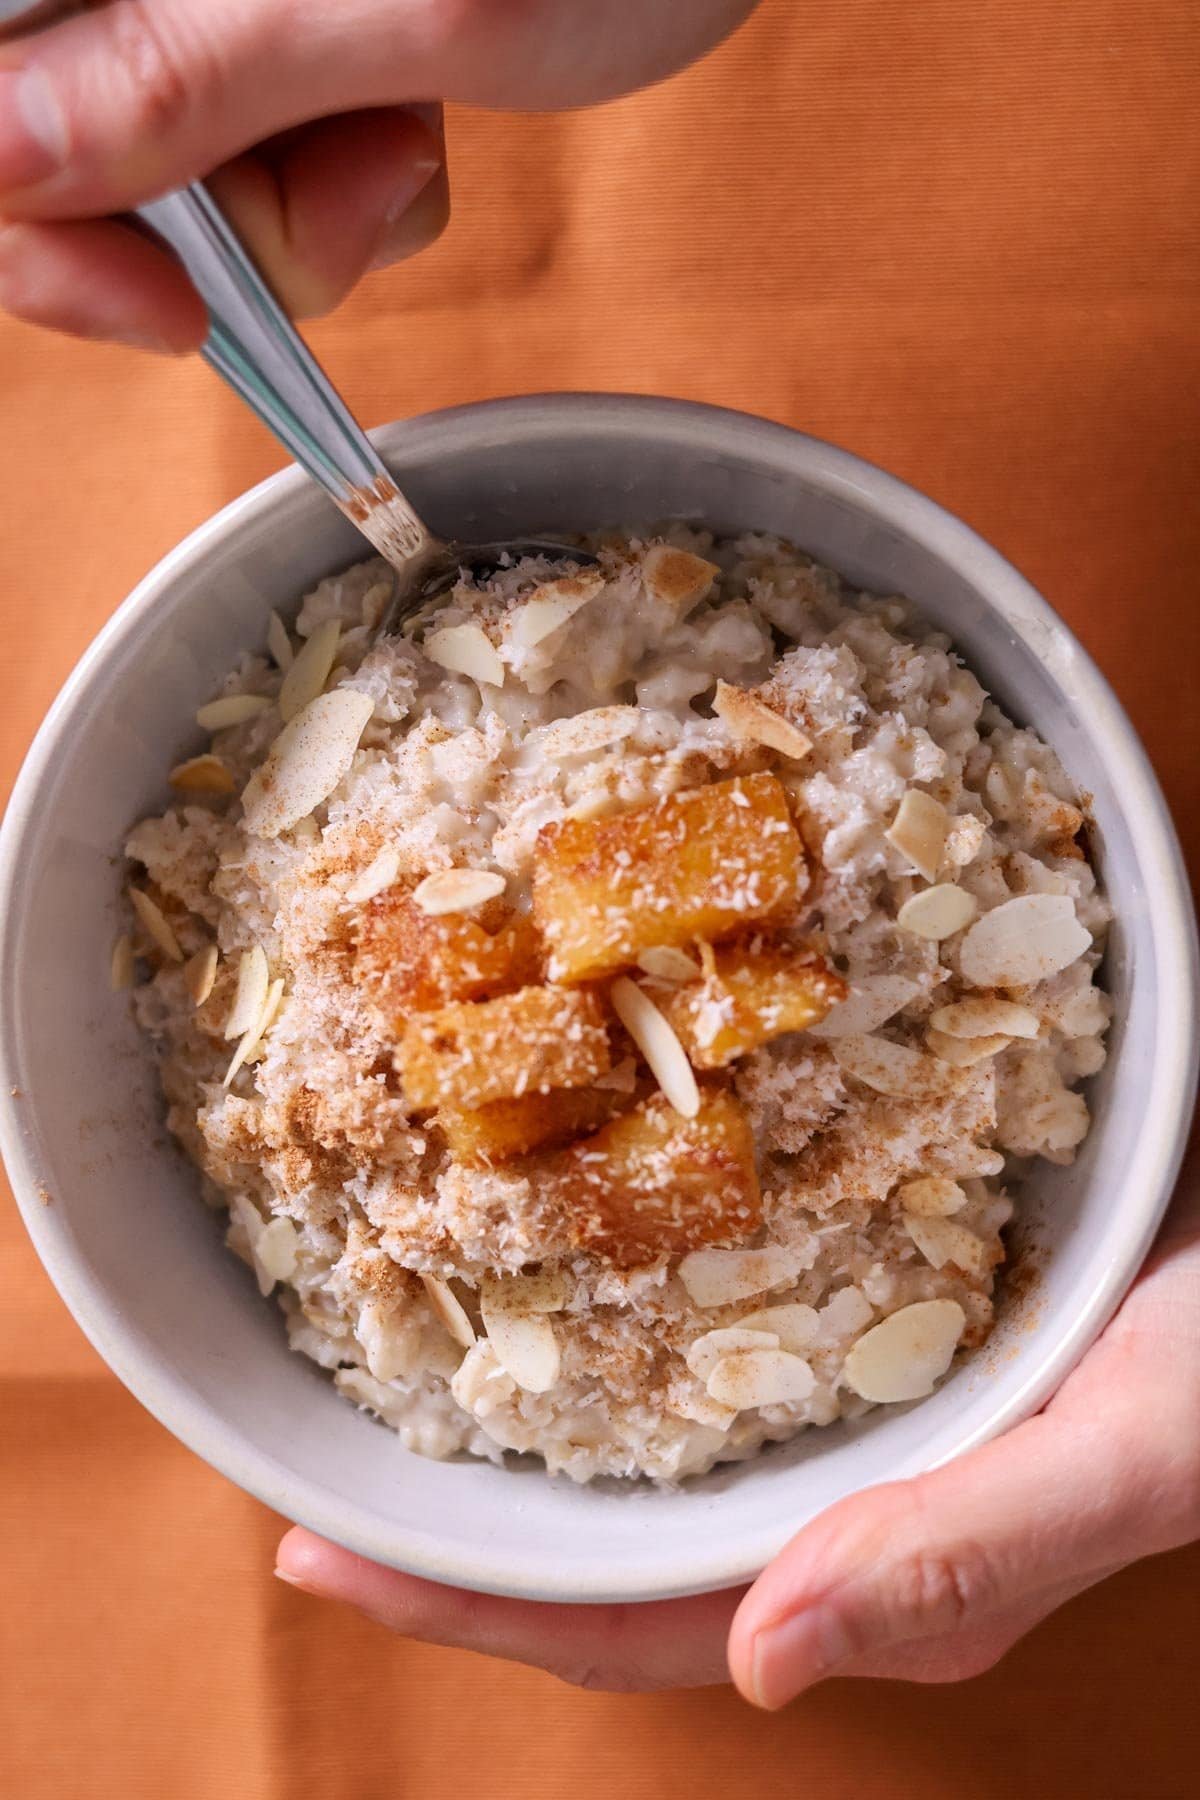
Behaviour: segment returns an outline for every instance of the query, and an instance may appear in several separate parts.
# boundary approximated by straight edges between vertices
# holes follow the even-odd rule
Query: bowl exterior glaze
[[[1038,1170],[1020,1231],[1039,1276],[1003,1309],[994,1338],[928,1401],[815,1433],[669,1492],[605,1482],[580,1489],[535,1467],[424,1461],[336,1394],[327,1376],[287,1349],[280,1316],[222,1244],[219,1220],[197,1201],[197,1178],[165,1136],[151,1068],[122,997],[108,993],[108,951],[119,927],[120,843],[131,822],[164,803],[164,772],[198,736],[190,721],[242,647],[263,642],[268,612],[363,553],[360,540],[299,471],[279,473],[200,528],[140,583],[82,659],[41,728],[16,787],[0,839],[0,1142],[30,1234],[52,1278],[90,1340],[143,1405],[210,1463],[281,1513],[374,1559],[465,1587],[560,1601],[639,1600],[711,1589],[752,1577],[806,1519],[853,1490],[934,1467],[1028,1416],[1046,1400],[1111,1315],[1147,1251],[1171,1192],[1193,1103],[1196,1052],[1194,919],[1173,829],[1145,754],[1113,694],[1072,635],[1032,588],[970,529],[910,488],[846,453],[763,420],[674,401],[569,394],[494,402],[388,426],[374,436],[404,487],[437,531],[470,540],[683,516],[724,531],[756,528],[786,535],[863,587],[912,596],[1013,716],[1049,740],[1091,802],[1101,869],[1116,916],[1106,978],[1118,1006],[1108,1066],[1090,1086],[1095,1125],[1073,1168]]]

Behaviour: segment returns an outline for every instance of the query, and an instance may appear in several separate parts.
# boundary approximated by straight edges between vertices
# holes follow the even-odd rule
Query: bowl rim
[[[920,1467],[932,1469],[1015,1426],[1044,1404],[1111,1318],[1149,1250],[1169,1201],[1188,1137],[1200,1059],[1197,1020],[1198,956],[1196,926],[1183,858],[1167,806],[1143,745],[1106,679],[1057,614],[1016,569],[963,521],[897,477],[835,445],[755,415],[693,402],[638,395],[576,392],[506,398],[435,411],[380,427],[371,434],[385,455],[417,432],[430,438],[471,425],[473,449],[573,428],[599,437],[608,428],[657,440],[719,428],[723,455],[773,462],[792,479],[813,478],[824,491],[869,504],[873,517],[928,545],[1026,638],[1052,636],[1070,662],[1074,693],[1107,762],[1118,769],[1146,878],[1150,927],[1168,980],[1160,976],[1157,1036],[1170,1076],[1150,1097],[1138,1154],[1141,1209],[1121,1256],[1112,1258],[1088,1300],[1049,1347],[1032,1356],[1027,1376],[977,1428]],[[516,1568],[511,1553],[431,1543],[427,1533],[398,1526],[360,1505],[351,1509],[292,1472],[216,1416],[167,1365],[149,1355],[38,1197],[39,1169],[13,1088],[19,1064],[12,1007],[0,1011],[0,1148],[24,1222],[40,1259],[85,1336],[133,1396],[166,1428],[219,1472],[273,1509],[362,1555],[450,1585],[532,1599],[589,1602],[648,1600],[717,1589],[753,1579],[794,1529],[776,1525],[699,1545],[677,1542],[662,1575],[573,1568],[568,1592],[551,1559],[531,1551]],[[0,991],[11,992],[19,952],[13,920],[22,883],[22,846],[35,817],[39,792],[80,701],[180,574],[232,532],[264,517],[307,486],[309,477],[293,465],[276,472],[200,524],[140,580],[77,661],[31,743],[0,826]]]

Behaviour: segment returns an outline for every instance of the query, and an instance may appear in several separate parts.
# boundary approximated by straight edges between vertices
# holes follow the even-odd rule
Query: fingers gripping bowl
[[[1102,877],[1115,919],[1104,978],[1116,1005],[1110,1062],[1090,1086],[1093,1126],[1071,1167],[1041,1168],[1022,1194],[1021,1240],[1036,1248],[1040,1279],[1003,1303],[991,1341],[919,1407],[806,1434],[745,1466],[720,1467],[672,1492],[552,1483],[526,1469],[419,1460],[335,1394],[316,1370],[288,1353],[269,1308],[258,1308],[195,1195],[194,1173],[172,1152],[159,1127],[153,1076],[134,1031],[104,990],[103,964],[117,927],[119,876],[109,859],[133,820],[162,809],[161,773],[177,758],[187,722],[247,647],[265,641],[268,613],[354,560],[354,547],[295,478],[282,476],[214,521],[152,576],[85,659],[40,737],[5,826],[5,1027],[6,1153],[38,1247],[77,1316],[132,1389],[189,1443],[281,1510],[365,1552],[447,1581],[556,1598],[631,1598],[710,1587],[751,1574],[807,1516],[854,1487],[929,1466],[1013,1421],[1042,1401],[1109,1313],[1144,1252],[1168,1192],[1186,1115],[1191,1067],[1191,934],[1172,836],[1139,749],[1107,690],[1062,628],[1014,573],[955,521],[888,478],[830,449],[760,422],[661,402],[575,397],[510,403],[431,418],[384,434],[384,448],[438,524],[480,535],[677,516],[735,534],[748,528],[789,537],[856,586],[912,597],[1009,713],[1049,741],[1092,806]]]

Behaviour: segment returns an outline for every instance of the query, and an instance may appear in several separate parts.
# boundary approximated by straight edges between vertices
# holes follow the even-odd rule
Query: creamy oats
[[[860,595],[783,542],[755,534],[724,542],[675,526],[652,536],[595,539],[602,566],[573,574],[528,562],[455,590],[411,637],[374,641],[389,582],[380,562],[325,581],[304,599],[293,632],[273,619],[267,655],[245,655],[198,719],[212,741],[170,772],[174,803],[130,833],[132,927],[112,961],[158,1051],[171,1126],[228,1219],[228,1242],[281,1302],[291,1343],[421,1454],[532,1452],[578,1481],[600,1474],[675,1479],[875,1404],[918,1398],[988,1332],[1005,1228],[1030,1158],[1069,1163],[1089,1124],[1079,1083],[1102,1065],[1109,1003],[1094,981],[1109,917],[1083,846],[1081,801],[1052,751],[995,707],[942,635],[920,627],[903,600]]]

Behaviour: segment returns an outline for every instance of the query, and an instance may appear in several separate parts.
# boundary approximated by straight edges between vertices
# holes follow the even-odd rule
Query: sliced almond
[[[811,1306],[800,1303],[785,1303],[756,1311],[737,1321],[736,1329],[745,1332],[766,1332],[775,1337],[779,1348],[795,1354],[803,1353],[815,1340],[818,1328],[818,1314]]]
[[[984,914],[970,929],[961,947],[960,964],[963,978],[974,987],[1022,987],[1042,982],[1077,960],[1091,945],[1091,935],[1076,917],[1074,902],[1069,895],[1031,894],[1010,899]]]
[[[488,1339],[500,1364],[518,1386],[528,1392],[541,1393],[553,1389],[559,1378],[561,1362],[558,1342],[550,1318],[534,1313],[519,1313],[504,1309],[494,1310],[484,1307],[483,1320]]]
[[[678,1037],[664,1015],[644,991],[623,975],[614,981],[610,997],[614,1010],[638,1048],[671,1106],[684,1117],[694,1118],[700,1109],[700,1096],[694,1073]]]
[[[222,696],[199,708],[195,716],[197,724],[203,729],[214,732],[238,726],[270,709],[272,702],[268,697],[243,693]]]
[[[285,723],[292,720],[321,693],[335,661],[341,630],[340,620],[331,617],[316,627],[303,645],[285,674],[278,697],[278,709]]]
[[[689,1345],[685,1357],[688,1368],[700,1380],[706,1382],[712,1371],[723,1357],[738,1351],[749,1350],[778,1349],[781,1341],[773,1331],[750,1329],[739,1325],[706,1332]]]
[[[476,1342],[475,1331],[465,1310],[453,1292],[448,1282],[441,1278],[430,1274],[421,1274],[421,1280],[433,1312],[453,1340],[462,1348],[469,1350]]]
[[[944,1218],[959,1211],[967,1204],[967,1196],[957,1181],[942,1176],[921,1176],[902,1183],[896,1191],[897,1200],[905,1213],[918,1218]]]
[[[412,901],[426,916],[440,916],[468,911],[503,893],[507,885],[507,877],[498,871],[463,868],[454,868],[427,876],[414,888]]]
[[[539,1273],[485,1276],[481,1284],[481,1301],[488,1313],[503,1310],[527,1313],[553,1313],[563,1310],[570,1296],[571,1286],[565,1274],[559,1270],[546,1270]]]
[[[702,1249],[690,1252],[679,1263],[678,1274],[691,1299],[700,1307],[710,1308],[734,1303],[794,1282],[806,1264],[803,1257],[785,1247],[773,1245],[751,1250]]]
[[[932,1267],[939,1269],[951,1262],[966,1275],[981,1278],[991,1266],[991,1259],[984,1243],[977,1235],[952,1218],[905,1215],[904,1226],[915,1245]]]
[[[253,1245],[253,1252],[260,1291],[265,1295],[269,1294],[276,1283],[290,1281],[296,1273],[299,1254],[299,1235],[292,1220],[282,1215],[271,1219],[258,1234]]]
[[[267,957],[261,946],[255,945],[242,953],[239,963],[235,992],[224,1030],[226,1040],[237,1038],[256,1025],[262,1015],[270,985],[270,975]]]
[[[945,1067],[918,1051],[873,1036],[846,1036],[834,1041],[834,1054],[842,1070],[876,1091],[885,1095],[921,1101],[929,1100],[946,1091],[953,1083]]]
[[[137,919],[152,942],[167,960],[174,963],[183,963],[184,956],[174,931],[161,909],[147,892],[133,887],[129,891],[129,898]]]
[[[295,659],[295,651],[287,628],[277,611],[272,610],[269,618],[267,636],[267,646],[279,669],[285,672],[290,669]]]
[[[939,1061],[956,1068],[967,1068],[993,1057],[1010,1046],[1012,1040],[1001,1033],[977,1038],[965,1038],[953,1037],[931,1028],[926,1032],[925,1043]]]
[[[639,708],[628,703],[593,708],[549,723],[536,729],[530,740],[544,757],[559,761],[578,756],[589,756],[594,752],[625,740],[636,730],[639,720]]]
[[[900,908],[897,914],[897,922],[901,928],[919,937],[936,942],[943,941],[968,925],[977,913],[978,906],[974,896],[955,884],[937,884],[912,895]]]
[[[893,822],[884,835],[889,841],[928,881],[935,882],[942,858],[950,818],[944,806],[922,790],[911,788],[905,792]]]
[[[565,576],[542,584],[513,611],[507,630],[508,643],[515,651],[529,651],[562,627],[604,587],[604,577],[596,570],[573,576]]]
[[[874,1308],[860,1288],[852,1284],[834,1292],[818,1312],[818,1340],[825,1345],[835,1344],[862,1331],[874,1316]]]
[[[736,1416],[734,1409],[721,1406],[710,1398],[706,1392],[696,1390],[692,1383],[677,1379],[668,1384],[666,1402],[668,1410],[677,1416],[698,1424],[723,1431],[732,1423]]]
[[[812,749],[812,741],[793,724],[752,693],[718,680],[712,707],[737,740],[759,744],[795,761],[803,760]]]
[[[816,1387],[816,1379],[810,1366],[804,1359],[784,1351],[766,1349],[740,1352],[721,1358],[705,1383],[709,1395],[720,1404],[739,1410],[801,1402],[809,1398]]]
[[[464,623],[443,628],[427,635],[423,644],[424,653],[431,660],[449,671],[462,674],[481,684],[502,686],[505,679],[505,669],[498,652],[481,626],[474,623]]]
[[[653,979],[674,984],[686,984],[699,978],[702,972],[699,963],[680,948],[665,945],[649,947],[641,951],[637,958],[637,965],[642,972]]]
[[[253,1037],[243,1053],[243,1061],[249,1063],[257,1062],[265,1052],[267,1034],[275,1022],[282,1007],[285,982],[280,976],[272,982],[265,1001],[262,1014],[256,1024]]]
[[[234,778],[227,766],[214,754],[206,753],[179,763],[169,771],[168,782],[176,791],[218,794],[232,793],[235,789]]]
[[[133,984],[135,962],[132,941],[128,935],[120,935],[112,947],[110,963],[110,987],[113,992],[130,988]]]
[[[880,974],[852,980],[849,997],[833,1008],[825,1018],[807,1029],[810,1035],[828,1039],[871,1034],[922,993],[921,983],[898,975]]]
[[[967,999],[936,1009],[931,1016],[929,1024],[941,1034],[961,1038],[978,1038],[993,1035],[1030,1039],[1037,1037],[1040,1029],[1039,1017],[1027,1007],[993,997],[981,997]]]
[[[688,551],[663,544],[653,546],[645,552],[643,559],[643,577],[646,589],[650,596],[669,609],[676,619],[682,619],[707,595],[720,571],[718,566]]]
[[[341,687],[332,693],[319,696],[285,726],[259,769],[251,776],[243,795],[246,829],[252,834],[272,838],[291,828],[326,800],[348,772],[364,730],[375,708],[370,697],[353,688]]]
[[[890,1315],[859,1338],[847,1355],[844,1367],[845,1382],[862,1398],[875,1403],[896,1403],[921,1398],[931,1393],[937,1380],[947,1371],[967,1321],[962,1307],[950,1299],[916,1302]]]
[[[219,958],[217,944],[211,943],[204,946],[191,957],[184,967],[183,974],[184,984],[195,1007],[199,1007],[208,999],[213,989]]]
[[[394,885],[400,873],[400,854],[397,847],[388,845],[383,847],[346,890],[345,899],[352,904],[363,904]]]

